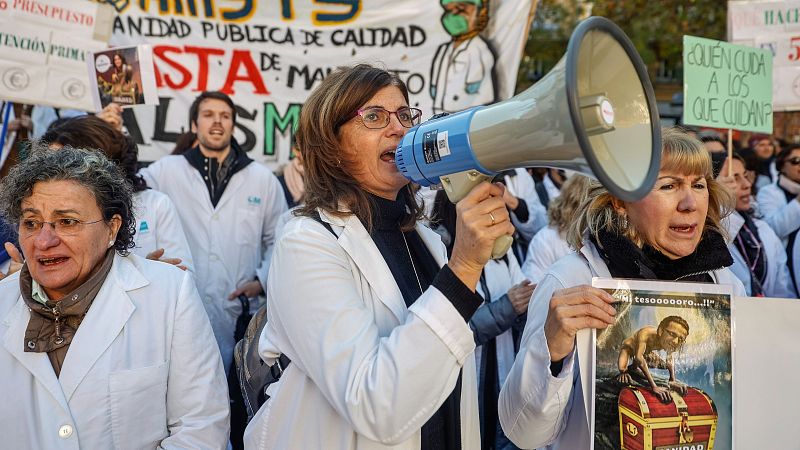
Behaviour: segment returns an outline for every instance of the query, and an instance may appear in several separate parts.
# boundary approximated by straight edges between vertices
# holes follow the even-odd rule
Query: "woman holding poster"
[[[519,353],[500,395],[498,410],[505,433],[520,448],[535,448],[552,444],[561,449],[589,449],[591,443],[589,408],[585,401],[579,367],[576,363],[575,340],[578,330],[590,328],[602,329],[615,322],[614,298],[602,290],[590,287],[592,277],[695,281],[734,285],[734,295],[744,295],[743,285],[727,268],[733,262],[722,233],[721,221],[734,205],[730,193],[713,178],[710,156],[700,142],[677,129],[669,129],[662,132],[662,162],[658,178],[652,191],[640,201],[628,203],[615,198],[597,182],[592,183],[580,214],[567,235],[569,243],[580,250],[563,258],[551,267],[534,292]]]

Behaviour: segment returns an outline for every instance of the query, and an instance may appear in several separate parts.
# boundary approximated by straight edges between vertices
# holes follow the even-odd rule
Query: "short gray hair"
[[[88,189],[93,195],[105,221],[109,220],[116,214],[120,215],[122,222],[114,244],[115,250],[123,256],[135,245],[133,239],[136,227],[133,211],[133,190],[125,176],[117,166],[98,151],[74,148],[66,146],[56,151],[49,150],[45,143],[33,142],[29,156],[14,167],[0,184],[0,213],[8,223],[18,223],[22,215],[22,201],[32,195],[33,188],[38,182],[57,181],[73,181]]]

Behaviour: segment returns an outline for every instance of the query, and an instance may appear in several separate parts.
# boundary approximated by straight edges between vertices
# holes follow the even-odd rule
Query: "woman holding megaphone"
[[[710,156],[699,141],[676,129],[662,131],[662,155],[660,171],[652,191],[639,201],[625,202],[614,197],[598,182],[593,182],[577,219],[566,235],[570,245],[581,250],[563,258],[554,264],[540,282],[532,298],[519,352],[500,395],[498,413],[506,435],[520,448],[535,448],[552,444],[561,449],[588,449],[591,439],[587,412],[590,405],[585,404],[582,384],[575,353],[576,334],[580,329],[602,329],[614,322],[613,298],[604,291],[590,286],[592,277],[693,281],[734,285],[734,295],[746,295],[742,284],[727,267],[733,262],[722,233],[721,219],[729,213],[734,204],[731,194],[713,178]]]
[[[261,407],[247,428],[244,439],[249,449],[480,449],[473,333],[467,322],[484,300],[475,291],[482,270],[490,256],[496,238],[514,233],[504,201],[502,186],[484,182],[458,203],[457,235],[449,262],[439,236],[418,222],[421,211],[409,182],[398,172],[394,160],[395,149],[408,129],[419,122],[422,111],[409,107],[407,88],[395,75],[364,64],[331,72],[312,93],[302,109],[296,140],[305,165],[305,204],[285,227],[276,242],[267,291],[269,317],[259,345],[261,357],[270,365],[283,354],[291,360],[279,380],[268,387],[269,400]]]

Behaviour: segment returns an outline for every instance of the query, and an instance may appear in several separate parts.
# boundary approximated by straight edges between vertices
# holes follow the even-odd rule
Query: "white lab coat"
[[[544,276],[552,265],[561,258],[574,251],[554,227],[549,226],[542,229],[534,236],[529,245],[526,259],[522,267],[522,271],[528,279],[537,284]]]
[[[544,332],[544,324],[548,313],[551,297],[556,290],[583,284],[591,284],[591,277],[610,277],[610,272],[593,244],[586,239],[580,252],[572,253],[561,259],[550,269],[535,290],[528,311],[528,317],[517,357],[509,375],[501,390],[498,408],[499,418],[504,431],[511,441],[521,448],[536,448],[552,444],[551,449],[569,450],[590,449],[590,443],[588,390],[584,393],[583,384],[590,382],[588,373],[581,373],[575,350],[564,360],[562,370],[556,378],[552,376],[550,370],[550,356]],[[745,295],[744,287],[731,271],[726,268],[710,273],[717,284],[732,284],[734,295]]]
[[[258,411],[245,432],[246,449],[415,450],[420,448],[421,428],[451,393],[458,376],[462,372],[461,409],[462,449],[480,449],[473,333],[467,323],[443,294],[432,286],[408,309],[387,264],[359,219],[354,216],[339,218],[320,212],[321,219],[330,223],[338,239],[312,218],[294,218],[285,226],[276,245],[267,296],[269,320],[261,336],[259,348],[262,358],[270,365],[279,353],[285,353],[292,361],[278,383],[271,385],[268,393],[271,397]],[[446,252],[438,234],[419,224],[416,230],[439,265],[446,264]]]
[[[494,83],[492,71],[496,62],[492,51],[484,40],[479,35],[460,43],[457,48],[452,41],[440,45],[434,56],[431,72],[431,96],[433,100],[433,113],[445,112],[454,113],[470,107],[491,103],[496,100]]]
[[[141,171],[149,186],[168,195],[175,205],[189,243],[195,267],[195,280],[216,337],[226,369],[230,366],[233,356],[235,322],[241,311],[241,302],[228,300],[228,296],[241,285],[253,280],[257,275],[266,293],[267,277],[270,262],[268,248],[273,242],[275,225],[280,214],[288,208],[279,181],[266,166],[254,161],[233,175],[216,207],[212,205],[207,188],[199,172],[181,155],[165,156]]]
[[[507,252],[508,263],[501,260],[489,260],[484,269],[486,284],[491,297],[490,302],[496,302],[505,296],[510,288],[526,279],[513,252]],[[497,371],[499,385],[502,386],[511,368],[515,355],[512,329],[508,329],[496,337]],[[480,368],[483,355],[483,346],[476,349],[476,365]],[[483,283],[479,282],[476,292],[484,296]]]
[[[800,227],[800,201],[794,199],[787,201],[786,196],[781,188],[775,183],[762,187],[757,194],[757,199],[759,210],[764,219],[772,228],[775,233],[782,241],[785,247],[789,235]]]
[[[788,267],[785,247],[770,226],[762,220],[753,218],[762,244],[767,263],[767,274],[763,287],[766,297],[789,298],[796,298],[798,294],[795,293]],[[744,219],[739,213],[733,213],[724,219],[723,223],[727,230],[730,242],[728,247],[734,261],[730,269],[742,282],[748,296],[751,295],[751,288],[750,271],[743,256],[739,251],[734,242],[744,223]]]
[[[57,378],[46,353],[24,352],[25,332],[31,314],[20,294],[19,273],[0,281],[0,333],[4,342],[0,352],[0,433],[3,449],[185,449],[189,448],[224,449],[228,438],[229,408],[225,376],[206,315],[201,306],[191,275],[176,268],[132,255],[127,257],[116,255],[111,270],[76,333]]]
[[[512,223],[520,234],[527,240],[530,241],[536,233],[547,225],[548,221],[546,208],[543,206],[535,189],[535,184],[532,178],[526,169],[516,168],[514,177],[506,176],[504,178],[507,187],[510,193],[526,203],[529,215],[527,221],[523,222],[518,219],[514,214],[511,214]]]
[[[552,201],[557,198],[560,194],[560,188],[555,185],[555,184],[548,173],[543,179],[543,183],[547,192],[549,201]]]
[[[136,246],[130,252],[145,257],[150,253],[160,248],[164,248],[164,257],[179,258],[183,261],[181,263],[191,272],[195,271],[189,246],[174,205],[167,195],[153,189],[147,189],[134,194],[134,213],[136,220],[136,233],[134,237]]]

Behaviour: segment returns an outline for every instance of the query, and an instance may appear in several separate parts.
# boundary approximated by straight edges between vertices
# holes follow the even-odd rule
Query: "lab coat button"
[[[216,261],[220,258],[215,254],[211,254],[209,257],[211,261]]]
[[[70,437],[73,433],[73,427],[70,425],[64,425],[59,428],[59,435],[62,439],[66,439]]]
[[[212,215],[212,219],[214,220],[218,220],[219,218],[219,214],[216,213]]]

